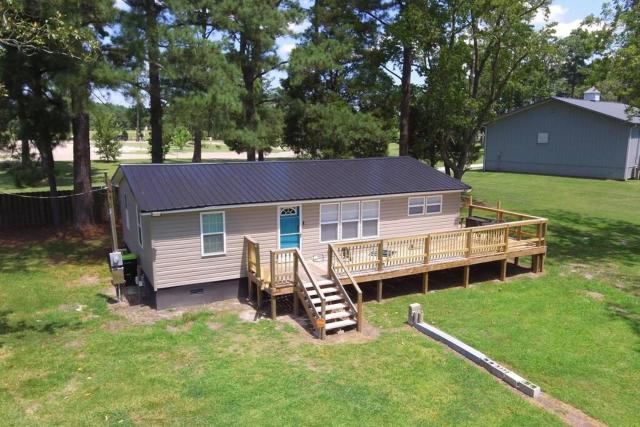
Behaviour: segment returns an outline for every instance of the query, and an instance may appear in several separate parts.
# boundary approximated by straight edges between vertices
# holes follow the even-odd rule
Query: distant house
[[[625,180],[638,177],[640,173],[640,115],[629,116],[626,104],[600,101],[600,92],[593,87],[584,93],[584,99],[554,97],[501,116],[486,126],[484,164],[484,169],[488,171],[502,171]]]

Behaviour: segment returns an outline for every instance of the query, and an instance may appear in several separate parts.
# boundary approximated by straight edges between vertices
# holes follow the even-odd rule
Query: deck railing
[[[329,264],[330,267],[328,272],[338,289],[357,316],[357,330],[361,333],[363,324],[363,301],[362,292],[356,280],[352,276],[345,264],[333,245],[329,244],[328,254]],[[355,306],[345,289],[340,279],[346,277],[356,293],[357,297],[357,302]]]
[[[343,268],[353,273],[380,271],[389,269],[430,264],[468,258],[493,256],[546,245],[546,219],[495,208],[491,208],[470,204],[470,212],[483,210],[495,214],[494,224],[436,232],[429,234],[383,239],[338,243],[332,245],[334,251],[340,257],[329,257],[328,270],[334,269],[338,272]],[[504,222],[515,217],[516,221]],[[344,279],[345,273],[339,275]],[[338,258],[342,265],[338,265]]]
[[[247,258],[246,260],[247,264],[247,273],[250,280],[254,280],[261,278],[260,248],[259,243],[250,237],[246,236],[244,237],[245,241]]]

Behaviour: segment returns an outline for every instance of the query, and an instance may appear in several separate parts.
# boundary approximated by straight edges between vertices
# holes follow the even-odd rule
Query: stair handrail
[[[333,244],[329,244],[330,259],[328,264],[329,266],[329,273],[336,284],[340,288],[352,310],[356,313],[357,319],[357,330],[360,332],[362,328],[363,312],[363,302],[362,291],[357,282],[350,273],[341,257],[337,252]],[[344,288],[331,260],[335,260],[344,271],[348,279],[351,283],[355,290],[357,295],[357,308],[353,303],[351,299]]]
[[[321,309],[319,313],[314,304],[311,304],[312,309],[318,318],[326,322],[326,298],[316,282],[299,250],[296,247],[295,251],[296,263],[302,266],[309,280],[321,301]],[[309,301],[310,303],[312,298],[309,294],[307,289],[303,285],[297,268],[294,268],[294,286],[299,287],[304,293]],[[324,324],[317,328],[321,331],[324,330]]]

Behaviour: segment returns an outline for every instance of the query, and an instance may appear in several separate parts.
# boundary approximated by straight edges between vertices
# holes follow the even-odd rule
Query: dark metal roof
[[[626,104],[614,102],[598,101],[594,101],[562,97],[553,97],[553,99],[595,112],[604,115],[624,121],[636,124],[640,123],[640,115],[637,114],[633,115],[629,115],[628,112],[629,106]]]
[[[387,157],[382,158],[248,162],[175,164],[125,164],[120,166],[116,175],[122,174],[129,185],[142,212],[152,212],[244,204],[330,199],[424,192],[459,191],[468,190],[469,186],[410,157]]]
[[[636,108],[634,116],[627,113],[629,106],[622,103],[602,101],[592,101],[580,99],[552,96],[553,97],[518,108],[499,116],[486,124],[488,125],[506,118],[552,101],[556,101],[571,105],[580,108],[586,109],[599,114],[625,122],[629,124],[640,124],[640,113]]]

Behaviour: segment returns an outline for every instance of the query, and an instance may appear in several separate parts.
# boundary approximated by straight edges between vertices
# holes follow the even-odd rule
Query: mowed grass
[[[427,320],[460,338],[539,385],[550,394],[611,425],[637,425],[640,376],[640,182],[616,182],[508,174],[468,172],[463,179],[474,187],[474,199],[492,204],[500,200],[504,207],[549,217],[549,254],[544,277],[515,277],[506,282],[475,283],[470,289],[455,287],[423,295],[411,294],[365,305],[365,317],[381,331],[377,338],[359,343],[325,345],[309,342],[301,331],[281,321],[242,322],[237,315],[223,310],[196,310],[178,318],[145,325],[129,323],[107,309],[108,278],[104,258],[109,243],[103,238],[73,238],[62,234],[44,239],[0,242],[0,412],[6,425],[72,424],[89,425],[176,424],[259,425],[293,424],[388,425],[556,425],[560,420],[532,405],[485,373],[404,325],[408,303],[422,302]]]
[[[514,278],[505,283],[481,283],[469,289],[455,288],[422,295],[409,295],[368,307],[367,317],[376,324],[386,327],[400,326],[405,320],[407,303],[418,302],[423,304],[426,319],[520,373],[552,395],[611,425],[637,425],[639,420],[640,376],[640,182],[621,182],[499,173],[468,172],[463,179],[473,187],[474,199],[493,204],[500,200],[504,208],[549,217],[549,251],[545,276]]]
[[[309,341],[303,331],[281,321],[242,322],[237,315],[221,309],[189,312],[178,318],[145,325],[129,323],[107,309],[108,278],[103,257],[108,243],[102,238],[72,238],[61,234],[52,238],[18,243],[3,240],[0,250],[0,407],[4,425],[399,425],[559,425],[557,418],[530,404],[479,369],[408,328],[385,330],[375,339],[359,343],[323,345]]]

